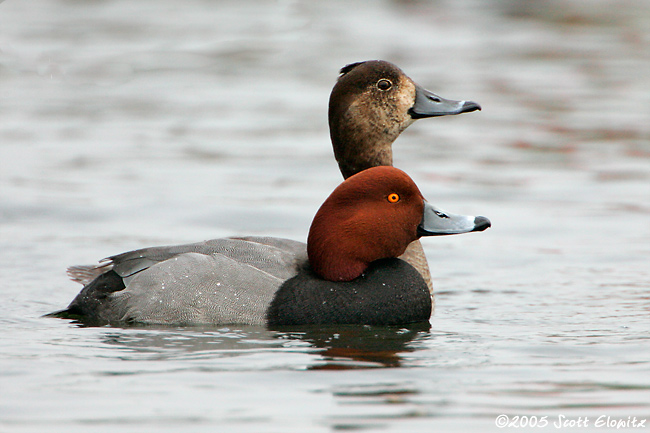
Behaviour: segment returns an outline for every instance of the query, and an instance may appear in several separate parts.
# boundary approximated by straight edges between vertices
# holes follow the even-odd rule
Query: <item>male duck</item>
[[[341,74],[331,93],[329,105],[329,119],[330,133],[336,159],[345,178],[373,166],[392,166],[392,144],[399,135],[403,131],[417,119],[458,114],[482,109],[480,105],[472,101],[457,101],[444,99],[418,85],[395,65],[385,61],[374,60],[350,64],[341,69]],[[432,295],[433,291],[428,263],[422,247],[419,241],[414,241],[401,258],[413,266],[420,272],[427,284]]]
[[[61,316],[79,316],[96,323],[137,323],[187,325],[210,324],[251,324],[284,325],[340,323],[351,324],[395,325],[427,321],[431,314],[431,298],[425,281],[413,267],[398,258],[410,243],[422,236],[444,235],[486,230],[490,225],[488,218],[462,216],[445,213],[426,202],[412,179],[401,170],[391,167],[373,167],[350,177],[337,187],[318,210],[310,228],[307,245],[291,240],[262,237],[217,239],[188,245],[146,248],[110,257],[102,264],[92,267],[73,267],[69,269],[70,277],[86,285],[65,311],[53,314]]]

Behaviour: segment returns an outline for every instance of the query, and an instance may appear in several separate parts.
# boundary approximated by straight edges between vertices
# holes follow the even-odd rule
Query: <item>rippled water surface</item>
[[[533,431],[615,431],[605,420],[650,419],[650,6],[646,0],[428,1],[143,1],[8,0],[0,4],[0,291],[3,306],[0,321],[0,432],[173,431],[286,432],[366,431],[401,432],[499,431],[497,415],[507,414],[511,432],[524,422],[548,423]],[[326,117],[328,97],[339,67],[372,57],[394,61],[420,84],[448,98],[478,100],[484,111],[416,122],[395,142],[395,165],[410,173],[429,200],[449,211],[490,216],[494,227],[483,233],[423,240],[438,292],[430,328],[331,327],[273,330],[251,327],[208,328],[88,327],[40,316],[65,306],[81,288],[66,279],[64,268],[142,246],[189,242],[238,234],[262,234],[304,240],[314,212],[341,179],[330,148]]]

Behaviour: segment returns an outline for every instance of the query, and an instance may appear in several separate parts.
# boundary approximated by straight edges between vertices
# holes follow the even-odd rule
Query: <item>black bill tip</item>
[[[466,113],[476,111],[481,111],[481,107],[478,103],[471,101],[465,101],[461,108],[460,114],[461,113]]]
[[[474,220],[474,229],[471,231],[483,231],[490,227],[491,227],[491,223],[489,219],[485,217],[481,216],[476,216]]]

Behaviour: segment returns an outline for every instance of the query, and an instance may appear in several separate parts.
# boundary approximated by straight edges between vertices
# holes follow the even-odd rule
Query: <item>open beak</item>
[[[424,209],[422,219],[417,229],[418,236],[428,236],[449,235],[465,233],[476,231],[483,231],[492,226],[488,218],[481,216],[469,216],[450,214],[443,211],[424,201]]]
[[[409,113],[413,119],[452,115],[481,110],[481,106],[477,103],[472,101],[458,101],[445,99],[427,90],[416,84],[416,95],[414,105],[410,108]]]

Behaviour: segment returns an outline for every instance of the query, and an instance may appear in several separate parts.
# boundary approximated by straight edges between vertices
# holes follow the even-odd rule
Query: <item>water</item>
[[[537,423],[533,431],[622,431],[606,421],[650,418],[650,11],[645,0],[554,1],[224,2],[9,0],[0,5],[0,285],[3,302],[0,345],[0,431],[138,431],[320,432],[344,430],[395,432],[501,431],[494,422],[499,414],[508,415],[513,427]],[[483,112],[416,122],[395,144],[395,165],[410,173],[430,201],[451,212],[487,215],[494,226],[484,233],[424,240],[438,293],[430,329],[342,327],[272,331],[253,327],[196,328],[86,327],[40,316],[65,306],[81,288],[66,279],[64,268],[142,246],[179,243],[239,234],[262,234],[304,240],[314,212],[340,179],[329,143],[326,118],[327,99],[340,66],[372,57],[394,61],[421,85],[446,97],[480,101]]]

